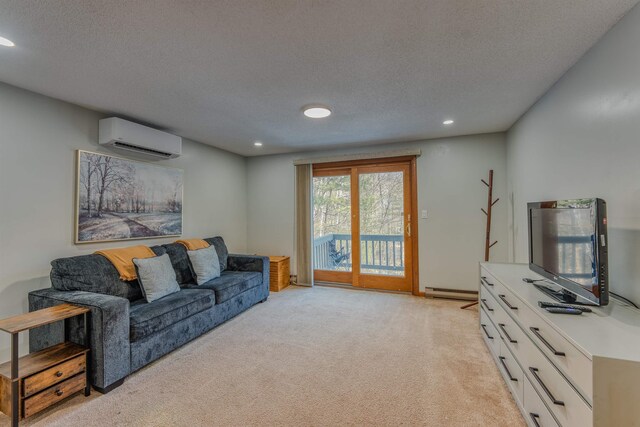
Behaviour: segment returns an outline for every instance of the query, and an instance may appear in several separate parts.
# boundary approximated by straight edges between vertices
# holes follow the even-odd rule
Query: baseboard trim
[[[396,294],[407,295],[414,295],[409,291],[405,292],[401,291],[397,291],[380,289],[359,287],[354,286],[350,284],[339,283],[324,281],[320,281],[316,280],[314,283],[315,286],[324,287],[329,287],[360,291],[364,291],[375,292]],[[423,292],[420,296],[424,296]]]
[[[478,296],[478,291],[458,290],[454,289],[432,288],[426,288],[424,294],[425,298],[435,298],[461,300],[468,301],[472,301],[477,300]]]

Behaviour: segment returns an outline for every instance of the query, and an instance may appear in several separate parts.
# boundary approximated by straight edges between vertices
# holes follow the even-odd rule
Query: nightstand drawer
[[[26,397],[30,396],[36,393],[86,370],[86,359],[85,355],[81,355],[31,376],[24,379],[23,388],[23,395]]]
[[[24,399],[24,417],[28,417],[62,400],[71,395],[84,389],[86,382],[86,376],[83,374],[79,374],[43,391],[28,398]]]

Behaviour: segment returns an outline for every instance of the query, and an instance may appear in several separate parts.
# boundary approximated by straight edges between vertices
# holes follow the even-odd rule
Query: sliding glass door
[[[411,221],[411,192],[410,165],[406,163],[355,165],[349,167],[321,168],[314,170],[313,186],[314,256],[314,280],[348,284],[361,287],[400,291],[412,291],[412,266],[413,268]]]

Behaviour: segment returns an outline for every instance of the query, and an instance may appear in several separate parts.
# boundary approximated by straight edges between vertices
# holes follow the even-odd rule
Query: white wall
[[[0,83],[0,318],[28,311],[27,296],[29,291],[49,286],[50,261],[56,258],[91,253],[100,248],[124,246],[142,242],[149,245],[171,242],[174,238],[102,244],[77,245],[73,243],[74,231],[75,149],[81,149],[111,153],[97,146],[97,134],[98,120],[104,116],[95,112]],[[183,235],[187,237],[223,235],[231,251],[245,252],[246,248],[246,161],[242,157],[191,141],[184,141],[183,157],[158,163],[184,169],[184,202]],[[10,340],[3,333],[0,337],[0,360],[7,360]],[[24,338],[20,346],[23,352],[28,349]]]
[[[511,258],[519,262],[528,262],[526,203],[530,201],[588,197],[601,197],[607,201],[608,215],[610,277],[611,289],[640,303],[640,34],[640,7],[635,7],[590,50],[564,77],[525,114],[508,133],[508,192],[514,196],[514,208],[509,215],[513,239],[510,250]]]
[[[382,145],[373,147],[293,155],[282,155],[248,158],[248,250],[259,254],[292,256],[292,270],[295,270],[293,229],[294,217],[294,159],[329,156],[329,155],[385,151],[408,148],[420,148],[423,154],[418,159],[418,210],[428,210],[428,219],[419,219],[419,247],[420,289],[427,287],[472,290],[477,290],[477,263],[484,258],[485,217],[479,209],[486,206],[486,188],[479,179],[488,177],[489,168],[495,170],[494,194],[502,199],[494,208],[493,237],[500,241],[492,250],[492,261],[506,261],[507,253],[506,154],[504,134],[487,134],[434,140],[403,144]]]

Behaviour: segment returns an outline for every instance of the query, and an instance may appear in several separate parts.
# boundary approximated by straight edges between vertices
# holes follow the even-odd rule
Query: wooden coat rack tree
[[[485,262],[489,261],[490,255],[490,250],[498,241],[491,242],[491,235],[490,237],[491,230],[492,208],[499,200],[499,198],[493,199],[493,180],[494,170],[489,170],[489,181],[481,180],[488,188],[487,206],[486,211],[483,207],[481,210],[486,216],[485,250],[485,254],[484,258]],[[477,300],[473,302],[462,306],[461,309],[465,309],[478,304]]]

